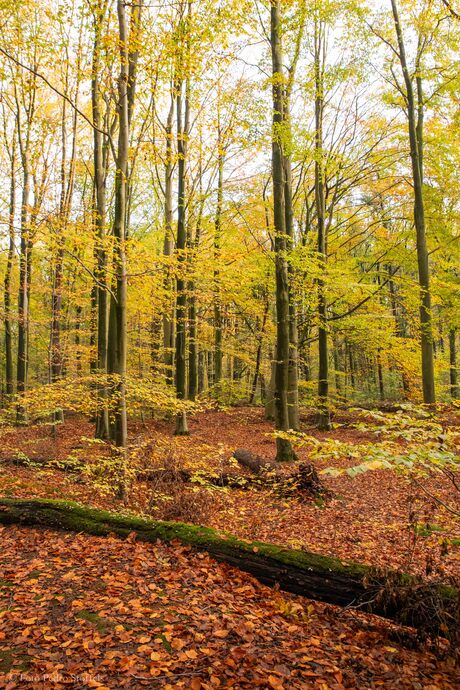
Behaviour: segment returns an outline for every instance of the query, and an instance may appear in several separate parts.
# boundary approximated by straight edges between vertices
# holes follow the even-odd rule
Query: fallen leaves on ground
[[[179,545],[137,543],[134,536],[122,541],[114,537],[101,538],[13,526],[1,528],[0,581],[0,687],[10,690],[56,690],[88,688],[116,690],[146,688],[212,690],[216,688],[292,690],[306,688],[329,690],[380,688],[424,690],[449,690],[458,687],[456,669],[427,652],[415,651],[393,641],[395,628],[377,618],[316,603],[269,589],[247,575]]]
[[[393,639],[397,629],[379,619],[307,601],[264,588],[248,576],[178,546],[141,544],[9,527],[1,531],[0,578],[0,687],[37,690],[68,688],[200,688],[333,689],[404,688],[418,690],[446,690],[459,687],[458,672],[426,651],[413,651]],[[442,526],[442,531],[426,529],[414,542],[408,522],[415,503],[407,480],[390,471],[374,471],[352,479],[346,475],[325,479],[333,494],[324,501],[283,500],[269,491],[206,488],[184,485],[173,499],[185,513],[177,519],[201,522],[244,538],[272,542],[381,566],[423,573],[428,559],[437,558],[443,537],[460,538],[459,526],[439,507],[419,505],[418,519]],[[54,436],[48,426],[0,429],[0,496],[71,498],[96,507],[118,510],[123,507],[113,494],[103,491],[84,474],[67,469],[69,458],[97,463],[101,448],[91,442],[92,424],[80,417],[70,417]],[[219,470],[235,448],[243,447],[269,460],[275,455],[272,428],[259,409],[243,408],[227,411],[208,411],[189,419],[191,437],[174,438],[172,424],[153,420],[130,426],[133,454],[142,467],[154,466],[170,455],[181,467]],[[325,437],[356,444],[379,441],[368,432],[353,428],[354,416],[349,412],[342,427],[324,435],[310,427],[307,432],[320,440]],[[130,492],[128,509],[159,517],[150,483],[137,481]],[[446,578],[459,573],[460,549],[453,544],[438,563]],[[347,458],[336,458],[328,464],[347,466]],[[300,449],[300,460],[308,460],[307,450]],[[447,423],[457,425],[459,419],[451,415]],[[440,480],[436,491],[447,491]],[[61,469],[48,463],[55,460]]]

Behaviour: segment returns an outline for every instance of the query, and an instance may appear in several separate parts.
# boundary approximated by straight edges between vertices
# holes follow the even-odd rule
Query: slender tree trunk
[[[83,309],[81,305],[77,305],[76,309],[75,318],[75,339],[76,361],[76,368],[77,376],[81,376],[82,371],[81,352],[81,339],[80,334],[82,314]]]
[[[181,72],[188,64],[188,56],[183,55],[178,68],[179,76],[176,89],[177,139],[178,157],[178,198],[177,221],[177,257],[178,261],[176,285],[176,333],[175,356],[176,396],[181,400],[185,400],[187,395],[186,378],[186,323],[187,311],[186,276],[184,275],[187,264],[186,257],[187,238],[186,223],[186,168],[190,110],[189,95],[189,77],[185,78]],[[185,408],[177,415],[175,433],[180,436],[189,434]],[[190,18],[191,4],[189,2],[189,15],[186,21],[183,16],[180,21],[185,23],[185,31],[188,35],[188,27],[187,23]],[[189,46],[188,36],[186,35],[186,51],[188,54]],[[182,61],[186,57],[184,66]],[[185,87],[185,99],[183,92]]]
[[[348,343],[348,350],[349,368],[351,388],[351,396],[353,396],[355,389],[355,360],[353,355],[353,351],[351,343]]]
[[[63,361],[63,348],[61,340],[61,330],[64,248],[67,226],[70,213],[74,184],[76,157],[76,146],[77,122],[76,111],[74,111],[72,131],[73,141],[68,173],[67,172],[67,146],[66,121],[66,110],[65,101],[63,101],[61,132],[61,160],[60,181],[61,187],[59,209],[59,217],[57,221],[57,243],[54,266],[54,275],[52,297],[50,340],[50,376],[52,383],[57,381],[62,377]],[[63,422],[63,412],[60,410],[54,413],[54,422]]]
[[[137,45],[140,21],[141,2],[132,7],[130,27],[128,31],[124,0],[117,0],[119,36],[120,71],[118,85],[118,115],[119,127],[115,182],[115,205],[113,229],[114,246],[115,293],[110,296],[109,339],[111,352],[109,374],[115,375],[115,400],[114,419],[111,428],[111,438],[121,449],[126,449],[127,443],[126,374],[127,336],[127,313],[126,216],[130,122],[133,107],[137,58]],[[122,492],[126,492],[126,487],[122,487]]]
[[[298,367],[298,339],[297,316],[294,287],[294,269],[289,261],[288,266],[289,294],[289,335],[290,347],[288,381],[288,403],[289,427],[298,431],[299,425]],[[289,252],[294,244],[293,210],[292,205],[292,181],[291,158],[290,154],[284,156],[285,194],[285,217],[287,241],[286,247]],[[290,125],[289,102],[286,97],[284,107],[284,125],[288,128],[290,137]]]
[[[195,400],[199,388],[198,357],[198,342],[197,338],[198,328],[198,317],[197,300],[195,283],[195,279],[193,276],[189,281],[188,285],[189,301],[189,358],[188,396],[191,401]],[[201,171],[201,159],[200,162],[200,202],[194,240],[191,243],[190,264],[192,269],[192,264],[195,260],[199,246],[201,235],[201,226],[204,207],[204,200],[201,185],[202,176]]]
[[[262,356],[262,349],[269,308],[269,300],[267,291],[264,291],[265,299],[265,303],[264,312],[261,325],[257,328],[258,332],[257,340],[258,340],[256,356],[256,361],[254,374],[251,386],[251,391],[249,399],[249,404],[252,405],[256,395],[258,382],[260,375],[260,368]]]
[[[172,90],[170,106],[167,119],[165,132],[166,140],[165,177],[165,233],[164,238],[163,253],[168,261],[173,255],[174,246],[173,231],[173,171],[172,148],[173,124],[174,117],[175,97],[174,90]],[[165,376],[168,384],[172,384],[174,380],[173,372],[174,362],[174,322],[172,310],[169,303],[164,310],[163,315],[163,353],[165,369]],[[170,266],[168,266],[165,273],[164,284],[165,291],[167,295],[172,294],[172,283]]]
[[[283,115],[284,88],[283,81],[283,62],[281,38],[280,0],[271,0],[271,41],[273,85],[272,175],[273,189],[275,247],[276,305],[277,326],[276,331],[276,365],[274,402],[275,400],[275,423],[277,431],[286,432],[290,429],[288,400],[290,347],[290,328],[289,281],[286,251],[285,167],[284,162],[282,125],[284,120]],[[282,437],[277,437],[277,462],[295,459],[295,454],[290,441]]]
[[[324,184],[323,157],[323,128],[324,94],[323,65],[322,60],[324,48],[324,27],[321,20],[315,20],[315,27],[315,166],[315,201],[317,221],[317,242],[319,263],[323,274],[326,270],[327,255],[326,251],[325,195]],[[327,431],[331,428],[329,405],[329,359],[326,292],[324,278],[321,274],[317,281],[318,295],[318,351],[319,357],[318,380],[318,418],[317,425],[320,430]]]
[[[335,385],[335,391],[336,397],[340,396],[342,392],[342,387],[340,365],[339,346],[336,338],[333,336],[333,359],[334,363]]]
[[[385,400],[385,391],[384,384],[383,369],[381,355],[381,349],[379,349],[377,356],[377,371],[378,375],[379,395],[380,400],[383,401]]]
[[[96,275],[97,281],[93,287],[92,300],[92,308],[97,324],[95,340],[96,348],[96,363],[95,369],[102,377],[107,373],[108,327],[108,311],[107,268],[108,258],[105,244],[106,228],[106,171],[104,135],[102,133],[103,118],[100,85],[102,29],[107,7],[107,0],[102,0],[97,6],[94,16],[94,34],[92,68],[92,110],[94,126],[93,133],[94,185],[94,212]],[[109,416],[107,404],[107,387],[102,383],[98,388],[100,402],[98,411],[96,415],[96,437],[103,439],[109,438]]]
[[[458,376],[457,363],[456,340],[456,328],[451,328],[449,331],[449,348],[450,370],[450,390],[451,398],[454,400],[458,398]]]
[[[23,158],[23,189],[21,207],[21,233],[20,242],[19,275],[18,316],[18,340],[17,363],[17,394],[25,393],[27,386],[27,379],[29,348],[28,336],[29,332],[29,289],[28,280],[30,273],[31,250],[29,221],[30,213],[31,182],[32,178],[29,166],[28,153],[24,153]],[[21,424],[26,421],[23,406],[19,403],[17,409],[17,422]]]
[[[15,131],[11,150],[10,189],[8,229],[9,243],[8,247],[7,262],[4,281],[4,321],[5,343],[5,366],[6,394],[8,398],[12,397],[14,393],[13,339],[12,336],[11,313],[11,284],[13,268],[15,244],[15,231],[14,227],[16,211],[16,133]]]
[[[205,391],[207,387],[207,355],[206,351],[200,351],[198,354],[198,393],[201,393]]]
[[[423,188],[423,103],[422,82],[419,74],[416,78],[416,95],[414,91],[413,79],[410,75],[406,57],[405,46],[396,0],[391,0],[393,15],[398,46],[398,53],[406,89],[406,104],[411,161],[414,192],[414,220],[416,232],[416,238],[418,273],[420,289],[420,320],[421,344],[423,399],[426,404],[435,404],[434,358],[432,328],[429,258],[426,240],[426,233]]]
[[[220,113],[218,113],[218,139],[217,143],[218,151],[218,179],[215,221],[214,248],[214,260],[215,264],[214,273],[214,378],[214,385],[217,389],[216,392],[218,395],[218,390],[222,377],[222,369],[223,353],[222,349],[223,333],[223,325],[220,280],[220,268],[219,264],[220,260],[221,246],[223,187],[224,169],[224,155],[220,122]]]

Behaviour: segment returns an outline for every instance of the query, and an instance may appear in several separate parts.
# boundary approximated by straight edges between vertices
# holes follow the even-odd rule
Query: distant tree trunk
[[[186,380],[186,327],[187,309],[186,278],[184,274],[187,265],[186,256],[187,239],[186,222],[186,169],[190,111],[189,90],[189,77],[184,79],[182,71],[189,64],[183,65],[183,59],[182,55],[177,68],[179,77],[176,86],[177,143],[178,155],[178,197],[177,220],[177,239],[176,243],[178,260],[176,286],[176,332],[175,355],[175,372],[176,394],[179,400],[185,400],[187,395]],[[175,433],[180,436],[189,434],[186,413],[184,408],[177,416]],[[181,30],[185,31],[187,54],[189,49],[188,26],[188,20],[190,19],[191,3],[189,3],[189,18],[181,17]],[[189,63],[186,58],[185,63]]]
[[[82,306],[78,304],[76,308],[75,319],[75,339],[76,361],[76,367],[77,375],[80,376],[82,372],[81,351],[81,345],[80,330],[81,326]]]
[[[188,396],[190,400],[194,401],[199,390],[198,339],[197,341],[198,325],[198,314],[195,281],[193,276],[189,281],[188,291],[189,295],[189,365],[188,388]],[[195,261],[200,242],[202,218],[204,207],[204,199],[202,187],[202,169],[201,154],[200,152],[199,175],[199,189],[200,199],[194,239],[191,242],[191,249],[190,260]]]
[[[61,136],[60,196],[59,211],[56,230],[57,244],[55,255],[51,312],[50,347],[50,377],[52,382],[58,381],[62,377],[63,361],[63,350],[61,336],[62,305],[64,248],[66,233],[71,207],[74,186],[76,159],[77,113],[73,110],[72,131],[72,145],[68,171],[67,169],[67,143],[66,120],[66,103],[64,99],[62,109]],[[54,419],[55,423],[63,421],[63,410],[54,412]],[[78,97],[78,84],[75,99]],[[79,79],[79,66],[77,78]]]
[[[251,390],[249,400],[249,404],[252,405],[256,395],[258,382],[260,375],[260,368],[262,356],[263,339],[264,339],[265,330],[268,317],[269,305],[268,292],[264,290],[265,301],[264,312],[262,320],[262,323],[257,325],[257,339],[258,343],[257,346],[255,370],[251,386]]]
[[[458,398],[458,376],[457,363],[456,340],[456,328],[451,328],[449,331],[449,347],[450,369],[450,390],[451,398],[455,400]]]
[[[27,387],[27,380],[29,349],[29,284],[31,253],[30,228],[29,226],[31,186],[32,177],[30,167],[28,151],[22,154],[23,174],[23,189],[21,207],[21,232],[20,241],[19,274],[18,317],[18,340],[17,363],[17,394],[25,393]],[[26,422],[23,405],[18,403],[16,419],[19,424]]]
[[[379,397],[381,401],[385,401],[385,393],[384,384],[383,371],[381,355],[381,349],[379,348],[377,356],[377,369],[378,375],[379,393]]]
[[[281,38],[280,0],[271,0],[271,42],[273,83],[272,87],[273,95],[272,168],[274,216],[275,248],[276,304],[277,327],[276,332],[276,365],[274,398],[275,402],[275,423],[277,431],[286,432],[290,429],[288,400],[290,347],[290,329],[289,280],[286,256],[286,218],[285,195],[285,170],[283,148],[283,109],[284,105],[283,62]],[[289,439],[277,437],[277,461],[293,460],[296,456]]]
[[[425,216],[423,190],[423,114],[424,108],[422,86],[422,80],[417,63],[416,89],[414,93],[413,77],[410,75],[406,57],[405,46],[396,0],[391,0],[395,28],[398,46],[398,53],[406,90],[405,96],[414,192],[414,221],[415,225],[419,283],[420,287],[420,316],[422,371],[423,399],[426,404],[435,404],[434,358],[432,328],[429,258],[426,240]]]
[[[214,273],[214,378],[214,385],[219,387],[222,377],[222,369],[223,353],[222,349],[223,331],[223,325],[220,280],[220,270],[221,236],[224,166],[224,154],[220,122],[220,112],[218,112],[218,139],[217,143],[218,151],[218,181],[215,220],[214,247],[214,260],[215,264]]]
[[[163,253],[167,260],[172,257],[174,248],[173,229],[173,171],[172,148],[173,125],[175,101],[175,97],[174,90],[172,90],[170,106],[168,114],[165,133],[166,139],[165,180],[165,229]],[[163,355],[165,367],[165,376],[168,384],[172,384],[174,379],[173,373],[174,359],[174,321],[172,312],[169,308],[169,303],[165,308],[163,314]],[[166,294],[172,293],[172,283],[169,265],[166,269],[164,280],[164,286]]]
[[[335,382],[335,392],[337,397],[341,395],[342,391],[340,365],[339,346],[337,341],[335,337],[333,339],[333,358],[334,362]]]
[[[276,364],[275,355],[272,351],[270,354],[270,376],[268,389],[265,402],[265,417],[267,420],[274,421],[275,419],[275,390]]]
[[[315,165],[315,201],[317,221],[317,241],[319,264],[324,275],[326,268],[327,256],[326,241],[325,206],[324,174],[323,167],[323,122],[324,100],[323,58],[324,44],[324,27],[321,20],[315,20]],[[318,416],[317,425],[320,430],[329,431],[331,427],[329,404],[329,359],[327,315],[327,304],[324,278],[321,274],[317,281],[318,295],[318,315],[319,319],[318,332],[318,349],[319,357],[318,380]]]
[[[198,393],[204,392],[207,388],[207,355],[206,351],[200,351],[198,354]]]
[[[290,348],[288,382],[288,404],[289,424],[290,428],[298,430],[299,426],[299,406],[298,383],[298,338],[297,317],[294,288],[294,270],[291,263],[288,263],[289,297],[289,336]],[[292,181],[291,158],[290,154],[284,156],[285,194],[285,217],[287,241],[286,247],[290,252],[294,243],[293,211],[292,206]],[[283,117],[284,119],[284,125],[288,127],[290,136],[290,126],[289,99],[285,96]]]
[[[14,225],[15,221],[16,209],[16,131],[15,129],[11,146],[9,150],[10,162],[10,193],[9,202],[8,233],[9,241],[6,268],[4,282],[4,322],[5,344],[5,372],[6,394],[9,399],[14,395],[14,376],[13,353],[13,344],[11,318],[11,284],[13,268],[15,245],[15,230]]]

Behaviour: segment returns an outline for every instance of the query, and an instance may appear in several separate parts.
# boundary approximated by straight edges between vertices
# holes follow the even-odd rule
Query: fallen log
[[[392,571],[378,573],[370,567],[304,551],[289,549],[263,542],[248,542],[210,528],[174,522],[157,521],[137,516],[128,516],[95,509],[69,501],[37,499],[18,499],[2,498],[0,502],[0,524],[8,525],[17,524],[80,532],[101,536],[113,533],[123,538],[134,532],[139,540],[149,542],[178,540],[196,550],[207,552],[217,560],[225,562],[253,575],[262,583],[316,600],[341,606],[353,606],[367,612],[382,616],[398,623],[421,629],[426,634],[447,636],[453,639],[459,630],[459,593],[457,589],[440,584],[425,582],[419,578]]]
[[[283,497],[289,497],[310,498],[327,493],[312,465],[306,463],[297,465],[293,472],[289,473],[278,472],[270,466],[264,466],[259,474],[241,475],[230,472],[207,472],[202,470],[192,471],[182,468],[178,469],[160,468],[145,468],[135,471],[137,480],[167,485],[176,482],[187,483],[196,482],[213,486],[233,488],[243,490],[253,489],[260,490],[268,489]]]
[[[241,448],[234,451],[233,456],[237,461],[240,465],[247,468],[254,473],[257,474],[261,471],[262,467],[270,467],[274,466],[273,463],[271,465],[263,460],[260,456],[254,454],[250,451]]]
[[[280,463],[266,461],[264,459],[248,450],[240,448],[234,451],[233,456],[241,466],[245,467],[259,477],[263,476],[268,484],[277,485],[282,493],[289,495],[295,493],[306,493],[313,496],[327,493],[315,468],[311,463],[302,463],[296,466],[291,474],[286,474]]]
[[[199,471],[194,472],[184,469],[150,468],[145,468],[136,471],[136,479],[142,481],[155,482],[167,484],[173,482],[177,482],[188,483],[196,481],[218,487],[224,487],[246,489],[253,485],[252,477],[245,477],[229,473],[215,473]]]

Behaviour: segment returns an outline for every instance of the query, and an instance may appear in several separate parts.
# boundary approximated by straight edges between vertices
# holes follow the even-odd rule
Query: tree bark
[[[186,380],[186,331],[187,307],[186,278],[184,274],[187,265],[186,256],[187,241],[186,220],[186,169],[190,111],[189,88],[189,76],[184,77],[184,71],[188,66],[189,37],[188,36],[191,4],[189,1],[188,8],[189,13],[187,17],[181,16],[179,24],[179,31],[185,43],[181,48],[184,52],[180,57],[177,67],[176,102],[177,132],[178,166],[178,197],[177,220],[177,234],[176,247],[177,251],[176,308],[175,376],[176,393],[178,400],[185,400],[187,395]],[[175,431],[176,435],[185,435],[189,433],[185,408],[177,414]]]
[[[317,223],[317,245],[320,268],[323,274],[317,279],[318,299],[318,352],[319,356],[318,379],[318,416],[317,425],[320,430],[329,431],[331,427],[329,404],[329,359],[326,292],[324,275],[326,270],[327,255],[326,242],[325,201],[323,160],[323,124],[324,102],[324,85],[322,60],[324,48],[324,25],[318,18],[315,22],[315,161],[315,200]]]
[[[271,0],[271,43],[273,80],[272,89],[273,94],[272,131],[272,170],[274,217],[275,250],[276,304],[276,364],[274,397],[275,405],[275,423],[277,431],[286,432],[290,427],[288,399],[290,348],[290,327],[289,282],[287,261],[285,187],[285,169],[283,147],[283,109],[284,105],[283,60],[281,38],[280,0]],[[294,459],[295,454],[289,439],[277,436],[277,461],[288,461]]]
[[[456,340],[456,329],[452,327],[449,331],[449,351],[450,367],[449,371],[450,375],[450,394],[452,399],[454,400],[458,399],[458,376],[457,363]]]
[[[408,127],[414,194],[414,221],[416,232],[416,240],[418,271],[420,290],[420,323],[423,399],[426,404],[435,404],[434,358],[432,328],[429,257],[427,246],[423,186],[423,104],[422,81],[419,73],[416,78],[416,94],[414,91],[413,78],[410,74],[407,62],[404,39],[399,17],[397,1],[392,0],[392,8],[400,62],[406,89],[405,99],[407,108]]]
[[[91,87],[93,120],[95,127],[93,131],[94,189],[94,217],[95,235],[96,283],[93,288],[94,311],[97,315],[96,322],[96,370],[101,375],[105,375],[107,371],[108,327],[107,252],[105,244],[106,228],[106,183],[107,171],[106,150],[107,144],[101,130],[103,125],[102,102],[100,87],[102,28],[109,0],[100,0],[94,11],[94,33],[92,67],[92,82]],[[96,437],[103,439],[109,438],[110,434],[109,425],[109,415],[107,405],[107,390],[105,385],[99,385],[100,404],[96,416]]]
[[[222,369],[223,353],[222,349],[223,333],[223,324],[220,283],[220,265],[219,267],[221,248],[222,216],[223,191],[224,169],[224,153],[220,121],[220,112],[218,112],[218,139],[217,143],[218,151],[218,175],[217,194],[215,218],[214,247],[214,260],[215,264],[214,273],[214,381],[217,396],[219,392],[219,387],[222,377]]]
[[[130,28],[128,29],[124,0],[117,0],[119,40],[120,70],[118,84],[118,124],[119,128],[115,180],[115,205],[113,229],[114,247],[115,292],[111,296],[110,305],[109,328],[110,357],[108,363],[108,373],[114,375],[115,407],[110,432],[111,438],[119,448],[126,449],[127,441],[126,376],[127,336],[127,313],[126,214],[130,125],[134,98],[140,18],[142,2],[132,6]]]
[[[31,247],[29,222],[30,214],[31,176],[28,151],[25,151],[22,156],[23,170],[23,189],[21,207],[21,225],[19,271],[18,319],[17,381],[16,389],[19,395],[25,392],[27,388],[27,380],[29,349],[29,285],[28,280],[30,275]],[[20,424],[26,421],[24,409],[19,401],[17,408],[16,420]]]
[[[14,393],[13,339],[12,336],[11,313],[11,284],[13,269],[15,242],[15,231],[14,227],[16,211],[16,133],[15,130],[13,138],[12,146],[9,152],[10,158],[10,192],[9,205],[8,228],[8,236],[9,242],[8,247],[7,262],[4,281],[4,324],[5,346],[5,366],[6,396],[10,400]]]
[[[165,230],[163,250],[163,254],[168,260],[172,257],[174,248],[173,227],[173,171],[172,148],[173,125],[175,102],[175,97],[174,90],[172,90],[170,106],[167,119],[165,132],[166,140],[165,169]],[[163,354],[165,369],[165,376],[168,384],[172,384],[174,380],[173,372],[174,360],[174,320],[172,310],[172,304],[168,304],[164,309],[163,318]],[[168,266],[165,273],[164,286],[166,293],[172,292],[172,283],[170,266]]]

